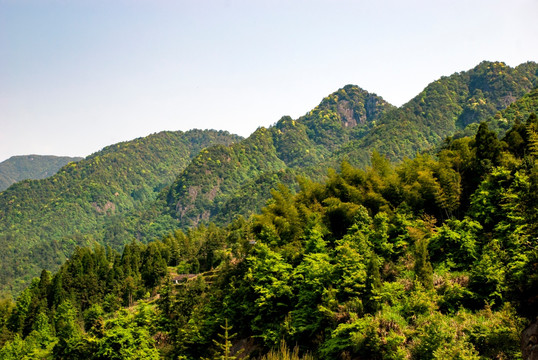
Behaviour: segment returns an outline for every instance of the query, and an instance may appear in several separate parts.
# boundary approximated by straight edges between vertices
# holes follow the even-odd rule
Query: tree
[[[158,285],[167,272],[167,265],[164,259],[162,258],[161,253],[156,243],[154,242],[149,244],[143,255],[141,275],[147,288],[152,289]]]
[[[248,313],[254,317],[251,326],[256,335],[260,335],[267,344],[276,345],[280,338],[279,334],[280,330],[280,322],[291,309],[293,293],[291,282],[292,266],[284,261],[281,255],[271,250],[267,245],[261,243],[256,245],[252,255],[247,258],[248,269],[245,275],[245,282],[252,294],[254,300],[252,304],[244,304],[247,308]]]
[[[121,311],[117,318],[109,320],[105,325],[106,331],[101,339],[99,339],[96,352],[97,358],[104,358],[112,360],[121,360],[125,359],[134,360],[155,360],[159,359],[159,354],[154,345],[154,340],[144,326],[138,326],[134,323],[132,315],[130,315],[125,311]]]
[[[104,331],[104,312],[102,308],[99,304],[94,304],[84,312],[84,327],[86,331],[94,334],[99,337],[103,335]]]
[[[222,334],[217,334],[220,339],[219,341],[213,339],[213,343],[217,346],[217,351],[213,358],[215,360],[234,360],[239,358],[235,355],[239,355],[241,351],[233,355],[231,350],[232,348],[232,339],[238,334],[230,333],[233,327],[228,324],[228,318],[225,319],[225,324],[220,326],[224,333]],[[207,358],[203,360],[208,360]]]
[[[486,122],[482,122],[479,127],[474,139],[473,148],[475,153],[474,164],[474,172],[479,178],[490,171],[494,165],[498,165],[503,145],[500,140],[498,140],[496,133],[489,130]]]
[[[418,281],[427,289],[433,289],[433,269],[429,260],[428,243],[429,241],[427,232],[431,231],[432,222],[425,222],[427,229],[425,229],[418,227],[408,227],[409,236],[414,240],[415,253],[414,255],[415,259],[414,268],[416,279]]]
[[[367,298],[365,305],[367,311],[373,313],[380,309],[379,297],[378,293],[381,286],[381,278],[379,270],[380,266],[378,256],[373,252],[371,252],[367,268],[367,276],[365,286],[365,290]]]

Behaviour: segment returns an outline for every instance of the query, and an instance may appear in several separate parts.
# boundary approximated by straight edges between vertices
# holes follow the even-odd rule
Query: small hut
[[[193,278],[197,276],[197,274],[178,274],[178,275],[171,278],[172,284],[177,285],[183,283],[188,280]]]

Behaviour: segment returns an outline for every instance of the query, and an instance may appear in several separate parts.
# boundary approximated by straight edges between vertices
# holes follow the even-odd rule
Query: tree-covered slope
[[[337,166],[343,159],[361,168],[368,164],[373,149],[393,160],[416,156],[418,152],[441,145],[444,139],[458,130],[476,131],[476,121],[485,120],[528,92],[537,82],[537,63],[525,63],[513,69],[501,63],[483,62],[474,69],[442,78],[429,85],[415,99],[397,109],[379,97],[355,86],[348,85],[325,98],[317,107],[298,119],[284,117],[271,127],[258,129],[248,138],[241,141],[224,133],[193,131],[185,133],[160,133],[150,137],[108,147],[84,160],[65,167],[56,175],[46,180],[21,182],[0,194],[0,245],[7,250],[1,254],[0,285],[15,291],[21,287],[15,280],[25,283],[42,268],[50,268],[59,264],[75,245],[99,241],[117,248],[134,238],[147,242],[179,227],[184,229],[202,222],[215,221],[221,224],[229,223],[238,214],[248,216],[261,208],[278,182],[297,189],[299,176],[317,180],[324,180],[327,168]],[[515,115],[508,112],[495,120],[506,131]],[[528,113],[532,110],[518,110],[514,104],[510,111]]]
[[[246,356],[257,360],[296,359],[388,359],[439,360],[532,359],[536,327],[525,330],[538,314],[538,127],[538,117],[534,113],[523,119],[515,119],[514,125],[500,138],[482,122],[473,136],[449,140],[437,154],[422,154],[396,165],[374,152],[370,166],[363,170],[342,162],[339,171],[330,170],[325,182],[303,181],[297,194],[281,185],[261,212],[247,220],[239,216],[226,227],[200,225],[185,232],[179,230],[147,245],[134,241],[126,245],[122,253],[100,246],[77,248],[55,274],[44,271],[20,295],[15,303],[9,300],[0,301],[0,359],[28,358],[57,359],[232,359]],[[295,357],[288,350],[296,346]]]
[[[14,156],[0,163],[0,192],[6,189],[12,184],[16,182],[28,179],[42,179],[53,175],[63,166],[70,162],[75,162],[83,159],[79,157],[48,156],[46,155],[22,155],[20,156]]]
[[[346,158],[352,163],[359,166],[367,163],[370,155],[374,149],[394,160],[400,160],[406,157],[414,157],[417,153],[436,146],[449,136],[470,124],[486,120],[498,111],[503,109],[538,85],[538,64],[530,62],[512,68],[501,62],[483,62],[473,69],[441,78],[428,85],[420,94],[401,107],[385,114],[365,136],[348,144],[338,153],[339,157]]]
[[[0,194],[0,246],[3,250],[0,254],[0,290],[16,290],[44,268],[52,269],[61,264],[76,245],[105,241],[113,246],[122,246],[127,239],[119,237],[116,244],[112,243],[115,222],[125,213],[154,200],[162,189],[172,181],[203,148],[218,143],[228,145],[241,139],[226,132],[193,130],[186,132],[163,132],[130,141],[109,146],[83,160],[65,166],[54,176],[41,180],[27,180],[15,184]]]
[[[538,86],[510,105],[505,110],[497,112],[492,119],[489,119],[488,124],[492,130],[497,131],[500,135],[504,135],[516,122],[524,122],[532,113],[536,113],[536,109],[538,108]]]
[[[352,139],[367,131],[382,115],[393,107],[375,94],[371,94],[355,86],[349,85],[326,97],[315,109],[295,121],[286,115],[269,129],[260,128],[244,141],[228,147],[217,146],[206,149],[199,154],[176,180],[167,195],[168,204],[171,212],[179,221],[180,226],[185,227],[195,225],[201,221],[216,218],[224,223],[229,222],[236,213],[247,215],[260,208],[269,197],[275,176],[291,171],[296,175],[306,174],[312,177],[320,177],[324,172],[320,165],[331,161],[333,152]],[[290,184],[296,181],[294,177],[287,176],[280,178]],[[246,201],[236,201],[242,198]]]
[[[420,94],[400,108],[395,108],[379,97],[354,86],[349,85],[328,96],[313,110],[296,120],[285,116],[269,129],[260,129],[243,143],[229,149],[219,148],[207,149],[178,177],[167,196],[170,213],[179,220],[179,226],[186,227],[194,225],[203,220],[212,220],[221,223],[229,222],[236,213],[248,215],[261,206],[269,196],[267,188],[271,187],[274,171],[291,171],[296,175],[303,175],[321,180],[326,169],[345,160],[357,166],[366,166],[374,149],[393,160],[400,160],[406,157],[413,158],[417,153],[439,146],[444,139],[471,124],[486,120],[530,91],[538,82],[538,64],[529,62],[514,68],[495,62],[483,62],[473,69],[442,78],[428,85]],[[291,177],[284,180],[289,185],[295,183]],[[262,190],[253,192],[253,185]],[[505,126],[511,126],[507,120]]]

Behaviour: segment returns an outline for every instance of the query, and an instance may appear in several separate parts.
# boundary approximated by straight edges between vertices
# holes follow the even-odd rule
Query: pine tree
[[[224,334],[218,334],[220,341],[212,340],[219,350],[218,349],[216,353],[213,358],[215,360],[233,360],[238,359],[237,355],[241,353],[242,351],[237,352],[235,355],[232,355],[231,348],[232,348],[232,344],[231,340],[238,334],[234,333],[230,333],[233,327],[228,325],[228,321],[229,320],[225,319],[225,325],[220,326],[224,332]],[[242,359],[246,359],[244,356]]]
[[[493,166],[498,165],[499,160],[502,149],[502,144],[495,132],[488,129],[488,125],[483,121],[480,125],[474,140],[474,148],[476,156],[475,159],[475,167],[476,175],[482,176],[486,173],[490,171]]]
[[[533,156],[538,157],[538,133],[530,128],[529,127],[528,131],[529,144],[528,142],[529,153]]]

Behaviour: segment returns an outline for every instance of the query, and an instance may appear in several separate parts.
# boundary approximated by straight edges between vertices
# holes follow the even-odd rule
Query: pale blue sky
[[[443,75],[470,69],[483,60],[499,60],[513,66],[526,61],[538,61],[538,0],[470,0],[430,1],[377,0],[365,1],[337,0],[237,1],[93,0],[0,0],[0,161],[14,155],[29,153],[86,156],[109,144],[164,130],[221,129],[247,136],[258,127],[272,125],[283,115],[299,117],[318,104],[323,97],[347,84],[355,84],[397,105],[407,102],[428,84]]]

